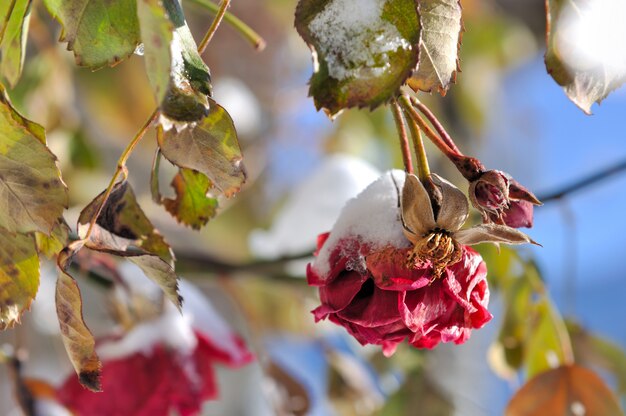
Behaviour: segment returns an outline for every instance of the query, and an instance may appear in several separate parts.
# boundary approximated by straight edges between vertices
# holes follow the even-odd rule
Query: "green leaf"
[[[564,366],[539,374],[531,380],[517,392],[508,405],[505,412],[505,416],[563,415],[586,415],[619,416],[623,414],[615,397],[600,378],[594,372],[579,366]]]
[[[144,49],[144,55],[146,70],[148,77],[153,89],[157,103],[161,103],[164,99],[168,90],[172,65],[172,55],[170,47],[173,37],[173,32],[174,28],[160,0],[137,0],[137,9]]]
[[[156,230],[139,205],[132,189],[126,180],[116,184],[102,209],[87,243],[87,247],[100,251],[124,252],[134,248],[158,256],[172,266],[174,257],[171,248],[160,233]],[[102,203],[104,196],[104,192],[95,198],[81,212],[78,222],[78,233],[83,239],[93,217]]]
[[[332,117],[345,108],[358,107],[368,107],[372,109],[392,98],[417,66],[418,59],[420,28],[416,0],[300,0],[296,9],[295,24],[299,33],[312,50],[314,62],[314,73],[310,81],[309,93],[313,98],[318,109],[323,108]]]
[[[545,61],[548,72],[558,84],[562,86],[568,98],[587,114],[591,114],[591,107],[594,102],[600,103],[611,92],[626,82],[626,56],[621,39],[615,39],[610,31],[602,30],[596,22],[611,25],[616,16],[610,7],[603,7],[600,2],[586,2],[578,0],[546,0],[547,16],[547,31],[546,35],[547,49],[545,56]]]
[[[14,2],[7,0],[0,4],[0,75],[4,77],[13,88],[16,85],[21,75],[24,61],[30,13],[31,0],[17,0]]]
[[[455,410],[450,398],[446,397],[440,389],[431,381],[426,377],[423,371],[414,371],[406,376],[407,377],[401,388],[387,399],[384,406],[379,412],[375,413],[378,416],[407,416],[416,414],[416,409],[419,409],[419,414],[434,416],[446,416],[455,414]]]
[[[47,147],[44,131],[42,127],[22,117],[12,106],[2,86],[0,85],[0,205],[5,210],[0,217],[0,226],[11,232],[25,233],[36,231],[49,234],[68,203],[67,189],[61,178],[56,162],[56,158]]]
[[[188,169],[180,169],[178,173],[172,181],[171,185],[174,189],[177,197],[173,199],[166,198],[161,201],[168,212],[180,222],[194,229],[199,229],[207,223],[212,218],[216,215],[218,203],[217,199],[208,195],[209,190],[213,187],[210,181],[203,173]]]
[[[50,259],[54,258],[68,243],[70,229],[64,219],[62,218],[57,221],[49,236],[39,232],[35,232],[35,238],[37,251]]]
[[[79,288],[75,280],[63,270],[60,270],[56,286],[55,298],[57,315],[65,348],[82,385],[92,391],[101,391],[100,381],[101,369],[100,362],[95,350],[95,339],[84,321],[82,310],[82,300]]]
[[[182,300],[178,293],[178,277],[173,269],[174,257],[170,247],[151,223],[139,205],[128,182],[124,181],[116,184],[102,209],[95,226],[85,245],[90,249],[124,257],[138,265],[143,271],[145,275],[159,285],[170,300],[180,309]],[[78,224],[79,235],[83,238],[91,220],[102,203],[104,192],[93,200],[80,214]]]
[[[207,116],[210,110],[210,105],[208,97],[212,92],[210,71],[198,53],[196,44],[190,30],[185,21],[182,8],[177,0],[165,0],[163,4],[168,16],[174,27],[174,31],[171,46],[171,64],[167,72],[169,79],[169,87],[164,99],[159,101],[162,114],[169,119],[175,122],[196,122]],[[161,83],[166,75],[161,73],[157,76]],[[164,62],[164,56],[160,56],[160,62]],[[159,66],[159,70],[166,69]]]
[[[140,32],[137,15],[137,7],[136,0],[117,0],[113,1],[91,0],[43,0],[50,13],[63,27],[60,40],[68,43],[67,48],[75,53],[76,64],[94,69],[98,69],[107,65],[112,66],[120,62],[133,54],[140,42]]]
[[[439,91],[441,95],[445,95],[450,84],[455,82],[457,72],[459,68],[459,52],[462,29],[462,13],[460,0],[418,0],[418,12],[420,17],[421,31],[421,37],[419,45],[420,55],[418,68],[408,80],[408,85],[416,91],[421,90],[427,92],[434,90]]]
[[[0,330],[12,327],[18,323],[23,312],[28,309],[37,292],[39,284],[39,261],[32,236],[27,235],[10,233],[4,229],[0,228]]]
[[[228,198],[238,192],[246,178],[245,169],[242,162],[242,156],[234,126],[232,120],[226,111],[214,101],[209,99],[210,105],[209,115],[195,125],[178,132],[173,129],[165,133],[159,140],[159,145],[164,156],[175,165],[182,168],[193,169],[207,176],[214,186]]]

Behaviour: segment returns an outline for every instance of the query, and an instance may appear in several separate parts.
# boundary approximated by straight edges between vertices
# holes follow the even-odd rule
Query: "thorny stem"
[[[429,121],[434,128],[439,134],[443,140],[452,150],[461,155],[463,154],[456,145],[454,141],[434,114],[431,112],[429,108],[422,103],[415,97],[411,97],[411,101],[414,107],[418,109]]]
[[[417,165],[418,177],[423,184],[429,177],[430,173],[429,164],[420,129],[414,120],[410,118],[408,121],[408,124],[412,139],[416,155],[417,160],[416,161]]]
[[[412,105],[410,98],[405,95],[400,97],[399,103],[405,111],[406,113],[418,126],[441,152],[453,161],[458,159],[460,155],[449,147],[428,125]]]
[[[399,137],[402,154],[405,170],[407,173],[412,174],[413,172],[413,167],[411,157],[410,147],[404,118],[402,114],[402,111],[397,101],[395,99],[392,103],[391,108],[394,119]]]
[[[1,27],[0,28],[0,43],[3,41],[6,30],[11,16],[14,10],[17,0],[11,0],[5,16]]]
[[[226,11],[230,4],[230,0],[222,0],[220,6],[212,23],[198,47],[199,54],[203,53],[216,32],[225,15]]]
[[[265,40],[255,31],[244,22],[230,12],[226,12],[223,17],[224,21],[229,24],[235,29],[247,40],[251,43],[254,48],[260,51],[264,49],[266,45]],[[190,0],[191,2],[208,10],[209,12],[217,15],[218,11],[220,10],[218,5],[208,0]]]

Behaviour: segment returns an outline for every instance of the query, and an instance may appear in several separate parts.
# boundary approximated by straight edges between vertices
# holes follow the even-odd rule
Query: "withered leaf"
[[[60,269],[56,286],[55,298],[57,315],[64,345],[69,357],[82,385],[93,391],[100,391],[101,387],[100,381],[101,365],[95,350],[95,339],[84,321],[82,311],[82,300],[79,288],[75,280],[63,270]]]
[[[626,82],[626,54],[623,44],[623,39],[614,38],[614,34],[597,26],[597,22],[607,22],[603,24],[611,25],[616,16],[620,16],[620,12],[600,1],[560,0],[546,0],[547,19],[546,34],[547,49],[545,56],[545,63],[549,74],[564,90],[569,99],[587,114],[591,114],[591,107],[594,102],[600,103],[610,93]]]
[[[134,263],[141,268],[145,275],[155,282],[159,286],[170,301],[181,311],[183,298],[179,295],[178,286],[178,277],[172,267],[166,262],[158,256],[149,254],[136,254],[124,253],[128,260]]]
[[[57,222],[49,235],[38,232],[35,233],[35,238],[37,251],[50,259],[54,258],[67,244],[70,230],[67,224],[63,218],[60,218]]]
[[[317,109],[324,109],[332,118],[345,108],[364,107],[374,108],[392,98],[417,66],[419,49],[420,27],[416,0],[359,0],[358,10],[354,10],[354,2],[346,0],[300,0],[296,9],[295,20],[296,29],[312,51],[314,66],[314,73],[310,81],[309,95],[313,96]]]
[[[115,252],[123,252],[133,247],[158,256],[172,266],[174,257],[170,247],[160,233],[156,230],[139,205],[132,189],[126,180],[116,184],[101,211],[87,245],[91,249]],[[78,234],[83,238],[93,217],[102,203],[104,196],[104,191],[82,210],[78,222]]]
[[[180,169],[171,184],[175,191],[176,195],[175,199],[164,198],[162,203],[168,212],[181,223],[195,229],[199,229],[215,216],[218,204],[217,199],[207,195],[212,186],[208,178],[202,173],[188,169]]]
[[[598,376],[593,372],[577,365],[569,365],[556,368],[537,375],[518,391],[509,403],[505,412],[506,416],[574,415],[588,415],[619,416],[623,414],[617,401],[612,393]]]
[[[457,72],[459,68],[459,49],[461,40],[462,24],[462,13],[460,0],[418,0],[418,6],[421,28],[421,37],[419,45],[420,53],[418,68],[407,82],[410,87],[416,91],[421,90],[427,92],[437,90],[444,96],[451,83],[455,82]]]
[[[78,65],[96,69],[109,65],[114,65],[133,54],[140,42],[140,33],[137,15],[137,0],[102,1],[98,0],[44,0],[45,5],[52,16],[63,25],[60,41],[67,42],[67,49],[73,51]]]
[[[0,4],[0,33],[5,34],[0,40],[0,76],[3,76],[11,86],[15,86],[20,77],[22,71],[25,54],[28,26],[30,18],[30,12],[31,0],[16,0],[15,2],[5,1]]]
[[[242,162],[242,156],[235,128],[232,120],[226,111],[214,101],[209,99],[210,105],[209,114],[195,125],[178,132],[173,129],[166,132],[160,139],[159,143],[163,156],[178,167],[195,170],[207,176],[213,185],[228,198],[238,192],[246,178],[245,169]]]
[[[24,118],[13,108],[3,87],[0,84],[0,208],[4,214],[0,216],[0,226],[11,232],[26,233],[36,231],[49,234],[69,202],[67,189],[61,178],[60,172],[56,164],[56,158],[47,147],[44,130],[41,126]]]
[[[23,312],[29,308],[38,290],[40,273],[39,268],[39,261],[33,237],[29,235],[11,233],[0,227],[0,330],[12,327],[18,323]]]

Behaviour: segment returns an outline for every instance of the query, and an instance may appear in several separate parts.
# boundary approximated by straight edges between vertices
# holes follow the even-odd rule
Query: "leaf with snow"
[[[11,232],[25,233],[38,231],[49,234],[68,203],[67,189],[61,178],[55,157],[46,145],[45,133],[41,126],[24,118],[13,108],[5,91],[0,84],[0,205],[4,213],[0,217],[0,226]]]
[[[300,0],[296,9],[295,24],[298,31],[312,51],[314,63],[314,73],[310,81],[309,93],[314,99],[317,109],[323,109],[333,117],[343,109],[354,107],[367,107],[374,108],[392,98],[414,70],[418,61],[420,29],[416,0]]]
[[[145,46],[148,72],[163,116],[172,121],[185,123],[199,121],[210,112],[208,96],[212,94],[210,72],[197,50],[197,46],[189,28],[186,24],[182,8],[178,1],[171,1],[163,2],[163,6],[159,6],[155,1],[146,0],[152,3],[150,13],[140,13],[142,32],[148,31],[147,25],[150,24],[153,39],[145,38],[144,42]],[[174,32],[167,33],[163,14],[158,9],[164,9]],[[167,49],[156,40],[156,36],[165,37],[160,41],[171,40],[167,45]],[[163,85],[167,85],[167,90],[162,90]],[[154,65],[149,61],[153,60]]]
[[[140,33],[137,15],[137,7],[136,0],[120,0],[112,1],[90,0],[43,0],[52,17],[59,21],[63,27],[61,34],[60,41],[67,42],[67,49],[73,51],[77,64],[94,69],[115,65],[133,54],[140,42]]]
[[[548,72],[558,84],[562,86],[568,98],[586,113],[591,114],[591,107],[594,102],[600,103],[610,93],[626,82],[626,50],[623,46],[623,41],[626,36],[626,31],[622,23],[626,18],[626,4],[621,0],[546,0],[547,18],[547,31],[546,35],[547,49],[545,56],[545,61]]]
[[[54,258],[68,243],[70,229],[64,219],[60,218],[54,226],[50,234],[48,235],[38,232],[35,233],[35,238],[37,251],[50,259]]]
[[[37,292],[39,284],[39,261],[33,238],[29,235],[11,233],[0,227],[0,330],[12,327],[18,323],[23,312],[29,308]]]
[[[419,64],[417,69],[407,82],[410,87],[416,91],[421,90],[427,92],[435,90],[439,91],[441,95],[445,95],[451,83],[455,83],[457,72],[459,68],[459,51],[462,29],[462,12],[459,0],[419,0],[418,6],[421,28],[421,37],[419,45],[420,53]]]
[[[188,169],[180,169],[172,181],[171,186],[175,189],[176,196],[174,199],[166,198],[161,201],[168,212],[180,222],[194,229],[199,229],[207,223],[212,218],[216,215],[218,203],[216,198],[209,196],[208,192],[212,187],[210,180],[203,174],[194,170]]]
[[[126,180],[115,185],[102,209],[87,243],[87,247],[95,250],[121,253],[134,248],[160,257],[169,264],[173,264],[173,254],[171,248],[160,233],[156,230],[139,205],[132,189]],[[79,235],[83,238],[93,217],[102,203],[104,196],[104,191],[84,208],[79,217],[78,224]]]
[[[60,270],[56,285],[55,298],[57,315],[64,345],[69,357],[82,385],[92,391],[100,391],[101,365],[95,350],[95,339],[84,321],[82,311],[82,300],[79,288],[75,280],[63,270]],[[65,268],[66,264],[60,265]]]
[[[575,365],[569,365],[560,367],[541,373],[533,378],[517,392],[509,403],[505,412],[505,416],[558,415],[592,415],[619,416],[623,414],[615,397],[602,380],[591,370]]]
[[[0,4],[0,33],[5,35],[0,37],[0,75],[4,77],[11,86],[15,86],[21,75],[25,53],[28,28],[30,17],[31,0],[18,0],[14,1],[5,1]]]
[[[232,120],[227,112],[213,100],[209,99],[209,114],[195,125],[178,132],[172,128],[159,138],[159,145],[165,158],[178,167],[195,170],[207,176],[216,189],[228,197],[238,192],[246,178],[245,169],[242,162],[242,156],[235,128]]]

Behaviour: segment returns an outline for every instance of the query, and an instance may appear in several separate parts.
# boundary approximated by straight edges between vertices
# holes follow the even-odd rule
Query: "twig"
[[[8,26],[8,23],[14,10],[16,3],[17,0],[11,0],[11,1],[8,7],[1,27],[0,28],[0,44],[3,41],[6,30]]]
[[[410,147],[407,133],[405,121],[403,116],[402,111],[397,101],[395,99],[391,105],[391,109],[398,133],[405,171],[410,174],[414,173],[413,172],[413,167],[411,157]]]
[[[230,4],[230,0],[222,0],[220,7],[210,27],[203,38],[198,47],[199,54],[203,53],[214,35],[223,19],[227,9]]]
[[[432,125],[439,134],[443,140],[451,149],[459,154],[462,154],[456,144],[440,122],[435,115],[431,112],[429,108],[422,103],[415,97],[411,97],[411,100],[415,108],[422,112]]]
[[[419,179],[423,182],[429,178],[430,174],[430,170],[426,152],[423,141],[420,129],[416,123],[412,118],[409,118],[408,123],[416,155],[416,160],[418,175]]]

